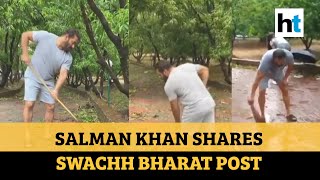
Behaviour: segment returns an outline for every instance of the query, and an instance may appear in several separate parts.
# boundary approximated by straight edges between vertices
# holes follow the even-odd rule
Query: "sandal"
[[[289,114],[291,115],[286,116],[287,120],[290,121],[297,121],[297,119],[293,114]]]

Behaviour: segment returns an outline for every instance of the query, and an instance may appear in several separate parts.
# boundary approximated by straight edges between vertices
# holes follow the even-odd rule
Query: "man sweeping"
[[[281,37],[275,37],[275,34],[272,32],[268,34],[267,40],[268,46],[268,50],[273,49],[285,49],[289,51],[291,51],[291,46],[290,44],[285,38]],[[272,80],[273,85],[274,84],[277,84],[276,81]]]
[[[260,62],[256,76],[251,89],[251,93],[248,98],[248,102],[251,107],[252,112],[256,121],[259,122],[265,122],[265,102],[266,90],[269,84],[269,80],[273,80],[277,82],[282,94],[284,103],[286,110],[286,117],[288,121],[295,121],[298,119],[290,112],[290,99],[288,89],[288,79],[293,69],[294,60],[291,52],[285,49],[271,49],[266,52],[263,56]],[[261,114],[258,114],[258,111],[255,109],[254,104],[255,93],[259,86],[259,93],[258,102],[260,109]],[[284,67],[287,67],[287,69],[284,73]]]
[[[164,88],[165,92],[168,97],[173,115],[176,122],[215,122],[215,114],[214,110],[215,106],[215,102],[206,87],[207,82],[209,77],[209,69],[206,67],[198,64],[194,64],[188,63],[180,65],[176,67],[172,66],[169,61],[159,61],[156,66],[157,71],[160,75],[166,82]]]
[[[71,51],[80,41],[80,35],[78,31],[74,29],[69,29],[60,36],[54,34],[43,30],[35,31],[29,31],[22,33],[21,40],[21,45],[22,51],[21,60],[28,65],[24,75],[25,79],[24,98],[25,102],[23,114],[24,122],[32,122],[33,112],[35,101],[39,98],[41,102],[45,103],[46,110],[45,113],[45,122],[52,122],[54,117],[55,99],[57,99],[59,92],[65,81],[68,75],[73,58],[72,59]],[[36,47],[31,60],[28,53],[29,40],[36,43]],[[35,70],[45,82],[47,86],[51,89],[50,93],[34,73]],[[58,74],[58,78],[55,85],[55,78]]]

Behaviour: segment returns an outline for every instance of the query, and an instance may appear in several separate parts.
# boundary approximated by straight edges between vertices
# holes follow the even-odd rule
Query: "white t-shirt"
[[[165,92],[168,97],[169,101],[174,100],[178,98],[180,102],[183,107],[183,115],[194,114],[197,112],[201,112],[206,111],[215,107],[215,102],[213,98],[203,83],[198,74],[202,66],[194,64],[187,63],[179,66],[174,69],[170,74],[167,80],[164,88]]]

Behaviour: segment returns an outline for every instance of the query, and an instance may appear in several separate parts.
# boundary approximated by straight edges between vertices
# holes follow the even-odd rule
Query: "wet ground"
[[[289,93],[291,100],[291,110],[294,115],[298,118],[298,122],[320,122],[320,79],[317,80],[316,76],[303,77],[294,75],[291,75],[289,81]],[[250,92],[251,85],[254,79],[255,75],[255,71],[251,69],[233,68],[232,75],[233,79],[232,94],[232,110],[233,122],[254,122],[253,116],[252,116],[250,108],[247,102],[247,96]],[[265,110],[266,114],[266,122],[287,122],[285,116],[285,107],[283,102],[281,93],[277,85],[276,85],[271,82],[270,87],[267,91],[266,100],[266,106]],[[255,101],[255,107],[258,108],[257,98],[256,96]],[[256,95],[257,96],[258,92],[257,90]]]

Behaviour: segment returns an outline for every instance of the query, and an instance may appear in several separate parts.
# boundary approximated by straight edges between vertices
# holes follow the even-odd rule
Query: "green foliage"
[[[223,1],[219,1],[215,4],[216,10],[213,17],[214,19],[214,25],[216,44],[216,49],[215,47],[212,51],[213,55],[211,55],[217,59],[221,59],[230,57],[232,53],[232,44],[233,29],[232,22],[233,24],[232,17],[232,0],[227,0]]]
[[[319,14],[320,1],[316,0],[282,0],[282,2],[281,6],[283,7],[300,8],[304,8],[304,33],[305,37],[309,37],[315,39],[319,39],[320,37],[320,31],[319,33],[320,25],[320,12]]]
[[[92,108],[88,109],[83,108],[79,110],[76,115],[78,119],[79,119],[83,122],[97,122],[99,121],[98,118],[96,111]]]
[[[184,57],[208,57],[213,58],[231,55],[231,42],[232,38],[231,33],[231,4],[231,0],[226,1],[200,0],[182,0],[178,1],[172,0],[161,1],[153,0],[143,1],[143,7],[139,0],[139,3],[135,2],[132,3],[131,11],[133,15],[130,14],[131,19],[130,26],[130,53],[133,53],[143,45],[145,53],[153,53],[156,47],[162,56],[175,58]]]
[[[233,6],[233,17],[236,29],[236,34],[240,34],[252,36],[263,37],[269,32],[274,32],[274,8],[278,7],[278,2],[280,1],[270,0],[240,0],[238,1],[234,1]]]
[[[274,8],[304,8],[304,23],[305,37],[320,38],[319,27],[320,29],[320,15],[319,13],[320,1],[316,0],[238,0],[233,2],[233,17],[235,24],[237,34],[246,34],[250,36],[264,37],[268,32],[274,32]]]
[[[4,53],[5,34],[9,31],[10,41],[14,36],[19,42],[21,34],[25,31],[38,30],[45,30],[60,35],[65,32],[68,28],[77,28],[80,32],[82,39],[79,45],[83,55],[81,58],[78,51],[74,51],[72,54],[74,59],[71,73],[80,72],[84,67],[88,67],[92,72],[96,72],[100,67],[97,63],[97,58],[86,33],[85,27],[82,18],[80,8],[80,2],[87,3],[85,0],[78,1],[64,0],[51,0],[47,1],[41,0],[4,0],[0,7],[0,14],[4,17],[0,19],[0,61],[3,63],[9,63],[9,58],[8,54]],[[107,19],[113,32],[122,38],[125,45],[129,42],[128,38],[129,32],[129,9],[128,5],[124,8],[119,8],[119,1],[115,0],[108,1],[100,0],[95,1],[95,2]],[[98,18],[88,9],[89,16],[95,36],[95,39],[100,50],[107,52],[107,58],[113,61],[113,68],[115,72],[120,72],[120,59],[116,48],[107,36]],[[22,51],[19,47],[17,50],[18,56]],[[32,46],[30,53],[31,55],[34,48]]]

